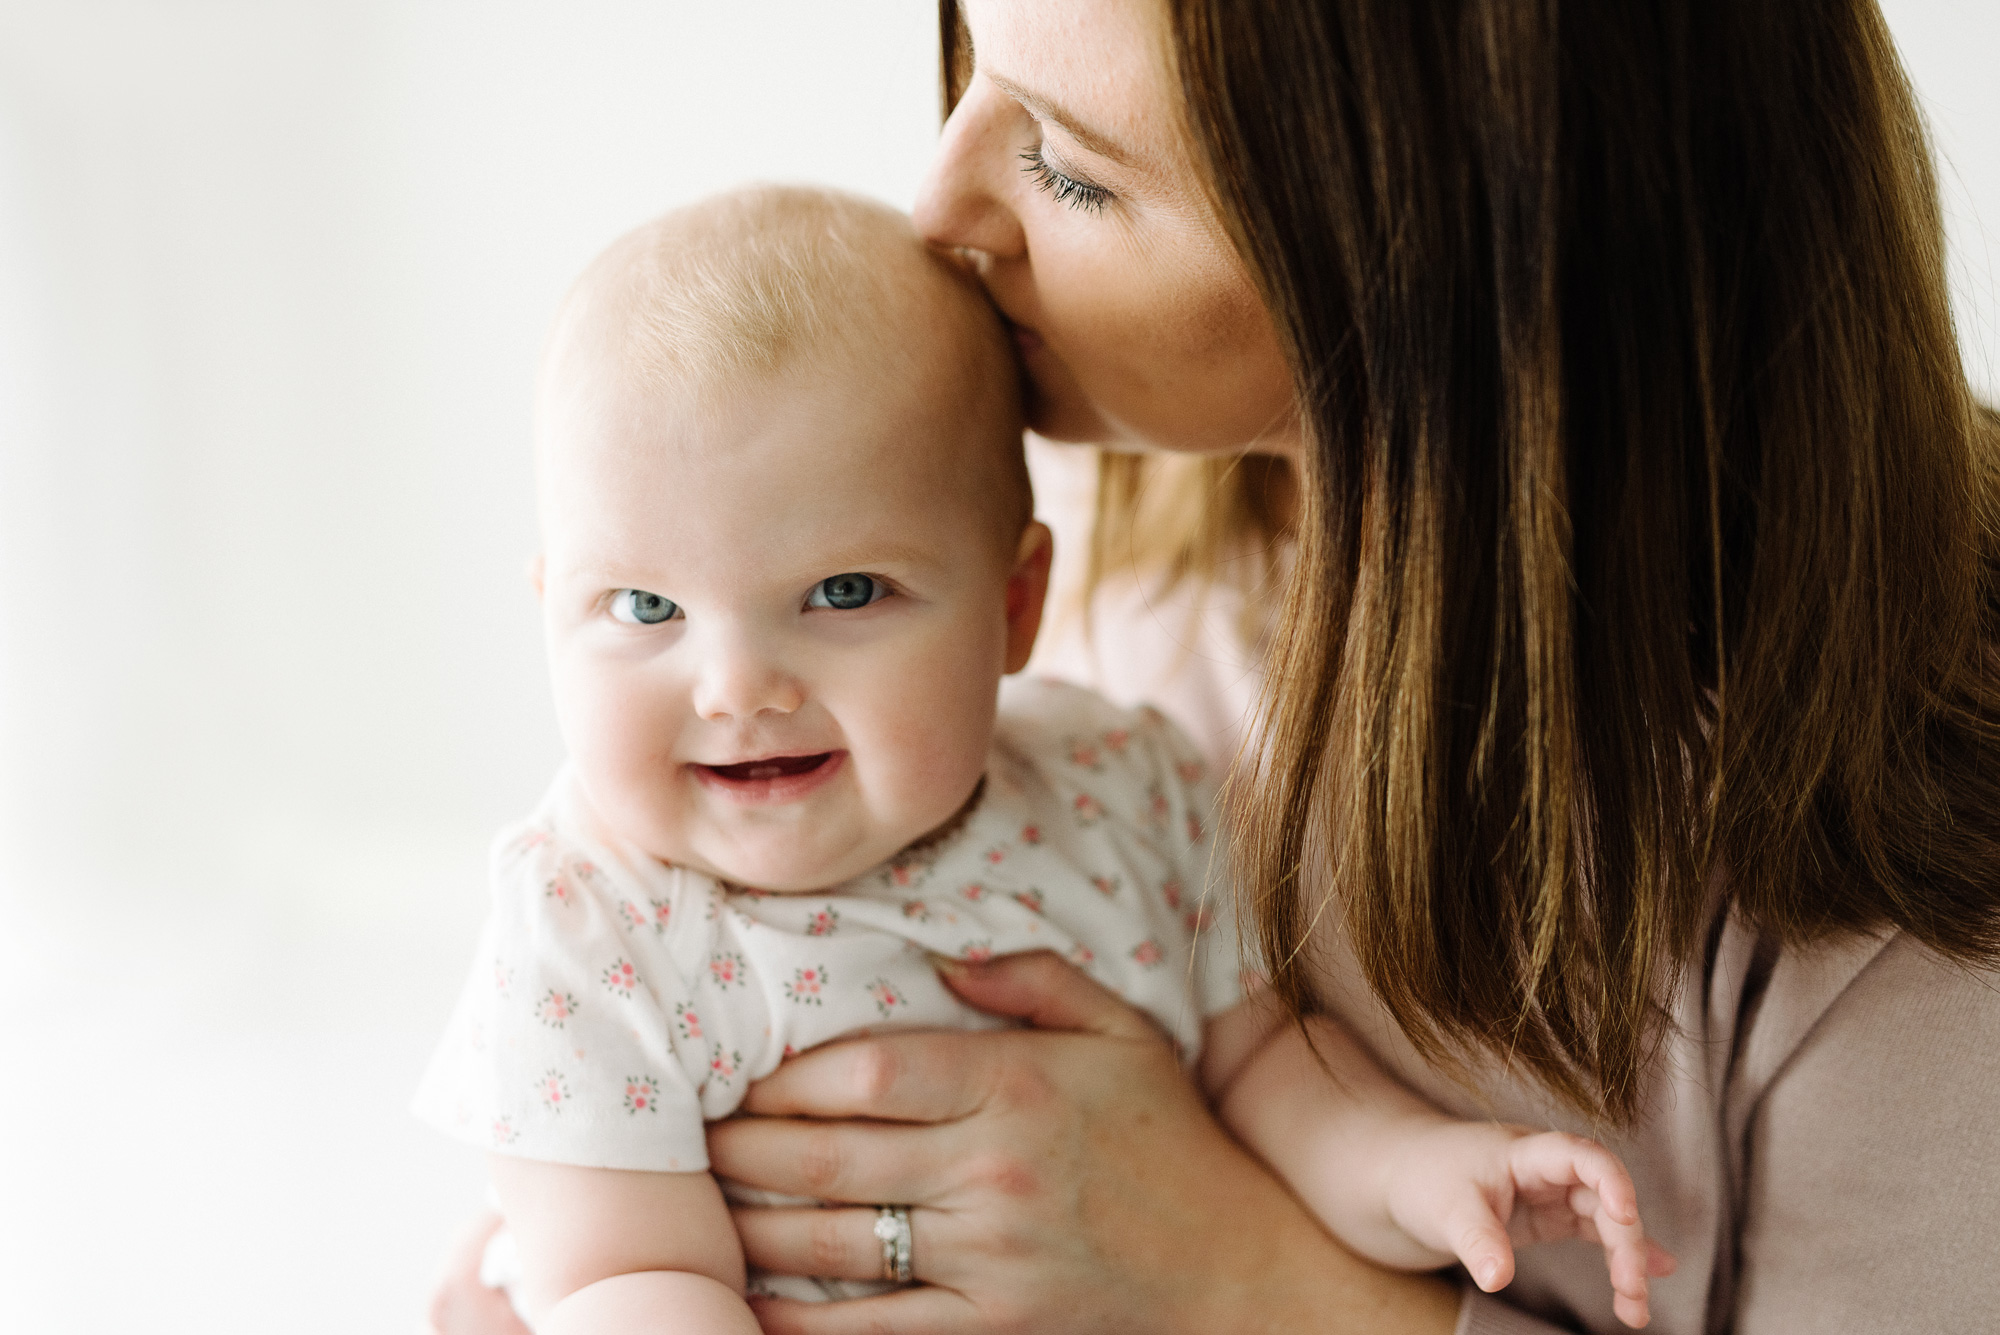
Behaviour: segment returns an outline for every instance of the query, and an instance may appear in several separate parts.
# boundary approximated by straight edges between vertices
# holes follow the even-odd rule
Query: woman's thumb
[[[942,979],[967,1004],[991,1014],[1018,1019],[1036,1028],[1097,1033],[1112,1037],[1159,1040],[1162,1032],[1149,1018],[1049,950],[1003,956],[979,963],[939,957],[933,960]]]

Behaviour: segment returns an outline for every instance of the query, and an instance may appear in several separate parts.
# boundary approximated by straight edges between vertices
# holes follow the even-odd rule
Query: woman
[[[1687,0],[1565,6],[1546,0],[944,0],[949,122],[917,219],[934,243],[965,252],[1018,332],[1042,433],[1060,439],[1287,460],[1289,468],[1106,466],[1097,553],[1192,579],[1282,529],[1286,592],[1268,611],[1266,708],[1235,792],[1246,911],[1284,1001],[1341,1016],[1405,1082],[1453,1112],[1596,1130],[1632,1165],[1650,1225],[1683,1266],[1654,1289],[1659,1330],[1938,1329],[1989,1321],[2000,1306],[2000,1133],[1986,1103],[2000,1073],[2000,431],[1968,396],[1945,304],[1940,233],[1920,123],[1873,0]],[[1340,1250],[1211,1119],[1144,1021],[1055,960],[1027,956],[966,974],[967,997],[1035,1027],[1003,1034],[906,1036],[834,1046],[781,1067],[711,1139],[716,1170],[765,1188],[912,1207],[918,1289],[852,1304],[761,1309],[768,1332],[1612,1330],[1596,1258],[1566,1247],[1531,1248],[1499,1300],[1371,1266]],[[738,1222],[752,1262],[783,1271],[871,1277],[881,1265],[872,1209],[747,1211]],[[1202,524],[1134,516],[1166,471],[1204,500]],[[1115,616],[1094,626],[1105,659],[1124,642]]]

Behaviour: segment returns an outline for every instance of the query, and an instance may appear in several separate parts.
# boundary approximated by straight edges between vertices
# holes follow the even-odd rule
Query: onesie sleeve
[[[417,1116],[462,1141],[497,1152],[550,1162],[649,1171],[697,1171],[707,1169],[699,1075],[707,1060],[690,990],[677,954],[700,956],[704,945],[681,939],[710,916],[695,901],[703,882],[662,867],[648,883],[635,883],[631,870],[567,837],[547,806],[535,819],[499,839],[493,855],[492,904],[473,968],[413,1105]]]

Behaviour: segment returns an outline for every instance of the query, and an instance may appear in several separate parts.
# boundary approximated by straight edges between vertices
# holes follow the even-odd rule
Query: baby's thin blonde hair
[[[954,402],[970,437],[989,436],[998,448],[994,500],[1010,533],[1017,535],[1032,515],[1032,495],[1020,448],[1019,379],[1003,328],[975,281],[927,249],[902,213],[866,198],[820,188],[755,184],[714,196],[646,223],[613,242],[578,278],[556,318],[543,359],[539,395],[545,405],[581,356],[612,359],[620,373],[648,389],[704,401],[805,364],[824,366],[831,359],[898,384],[927,385]],[[981,457],[976,471],[996,471]]]

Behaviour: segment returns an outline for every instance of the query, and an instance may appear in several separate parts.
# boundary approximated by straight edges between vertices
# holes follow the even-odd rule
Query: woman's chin
[[[1043,439],[1068,444],[1111,445],[1117,432],[1088,396],[1083,393],[1066,366],[1038,340],[1032,348],[1022,350],[1025,375],[1025,420],[1028,428]]]

